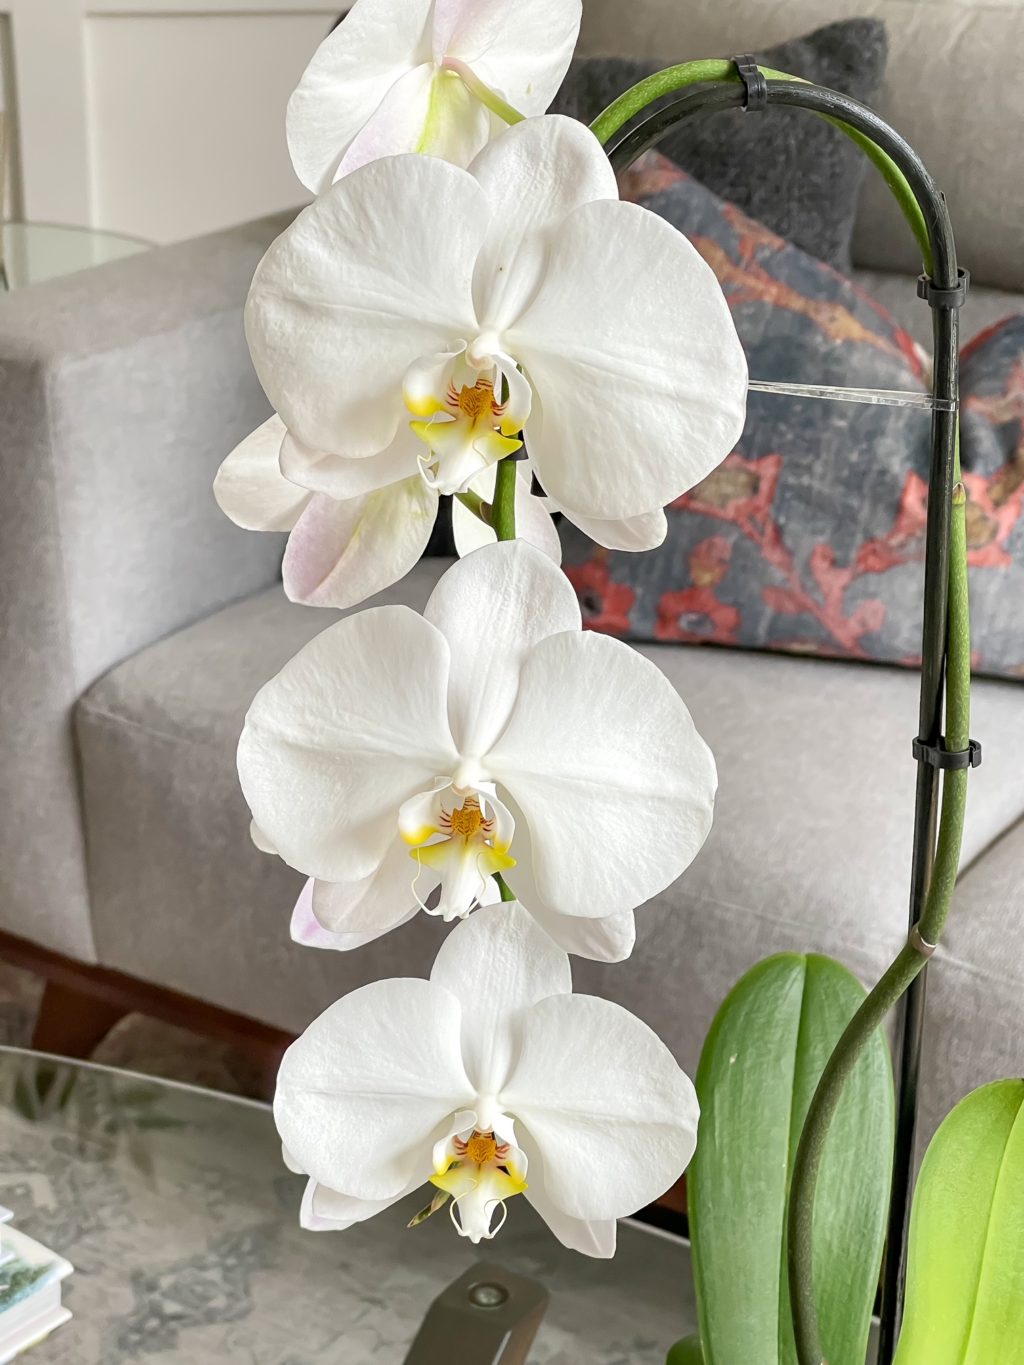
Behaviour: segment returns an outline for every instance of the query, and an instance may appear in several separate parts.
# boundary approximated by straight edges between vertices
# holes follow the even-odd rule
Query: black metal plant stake
[[[940,766],[934,756],[942,753],[942,721],[946,662],[950,519],[957,445],[959,357],[958,310],[966,293],[967,275],[958,269],[951,225],[944,199],[912,147],[872,110],[843,94],[802,81],[767,78],[750,58],[736,58],[731,78],[683,91],[634,126],[609,139],[608,151],[613,167],[621,172],[682,122],[726,109],[765,110],[775,107],[800,107],[839,123],[870,156],[873,148],[881,149],[902,174],[923,216],[931,260],[917,292],[932,308],[934,346],[933,401],[926,542],[920,702],[918,740],[914,750],[918,762],[909,919],[912,931],[921,918],[935,855]],[[900,1324],[911,1191],[925,997],[925,971],[921,969],[900,1002],[897,1112],[893,1178],[882,1291],[879,1365],[891,1365]]]

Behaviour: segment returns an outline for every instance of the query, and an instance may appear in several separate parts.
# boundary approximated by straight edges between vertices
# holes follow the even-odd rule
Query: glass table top
[[[529,1359],[530,1365],[663,1365],[668,1345],[692,1329],[695,1318],[686,1243],[630,1221],[619,1225],[619,1250],[613,1261],[595,1261],[563,1249],[523,1200],[511,1201],[506,1226],[479,1254],[440,1215],[411,1231],[405,1223],[426,1202],[421,1191],[377,1218],[342,1233],[305,1233],[297,1222],[303,1180],[284,1169],[270,1110],[262,1104],[88,1064],[0,1048],[0,1202],[14,1210],[14,1224],[75,1264],[75,1273],[63,1288],[74,1318],[25,1357],[39,1365],[121,1365],[145,1361],[170,1365],[400,1365],[432,1300],[453,1280],[482,1258],[542,1282],[551,1300]]]
[[[36,223],[7,222],[2,225],[2,269],[0,273],[0,291],[19,289],[50,279],[145,251],[151,244],[136,238],[90,228]]]

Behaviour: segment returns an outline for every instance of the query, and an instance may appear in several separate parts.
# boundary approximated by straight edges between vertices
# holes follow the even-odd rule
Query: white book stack
[[[0,1365],[6,1365],[70,1318],[72,1313],[61,1303],[61,1283],[74,1269],[69,1262],[10,1225],[13,1212],[0,1206]]]

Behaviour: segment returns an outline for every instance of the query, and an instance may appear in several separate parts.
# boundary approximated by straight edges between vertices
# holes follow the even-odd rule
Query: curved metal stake
[[[874,111],[839,92],[795,80],[766,80],[756,85],[756,105],[751,102],[753,72],[746,58],[737,59],[740,82],[699,85],[683,91],[610,139],[606,149],[614,169],[621,172],[680,123],[722,111],[798,107],[843,123],[886,153],[904,177],[922,213],[933,258],[930,278],[923,276],[917,292],[932,308],[934,355],[932,386],[933,405],[926,542],[921,679],[918,736],[923,745],[936,746],[941,740],[945,673],[950,515],[957,423],[959,364],[958,310],[966,292],[966,274],[958,268],[951,224],[945,201],[914,149]],[[919,1077],[925,1010],[926,972],[921,971],[899,1006],[899,1056],[895,1150],[887,1243],[882,1278],[881,1325],[878,1365],[890,1365],[895,1351],[902,1310],[906,1246],[912,1188]],[[939,791],[939,770],[918,758],[909,922],[912,927],[921,915],[934,858]]]

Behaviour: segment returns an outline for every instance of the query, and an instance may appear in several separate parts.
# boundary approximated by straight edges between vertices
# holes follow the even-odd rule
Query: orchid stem
[[[516,895],[505,881],[501,873],[494,873],[493,876],[499,890],[500,896],[502,902],[510,902],[516,900]]]
[[[590,124],[591,129],[603,145],[654,102],[695,85],[726,82],[737,83],[740,79],[735,63],[729,60],[711,59],[690,62],[674,66],[652,75],[623,93]],[[858,146],[880,172],[894,195],[918,242],[926,271],[930,274],[933,267],[932,250],[925,219],[914,193],[904,174],[888,154],[862,133],[837,118],[821,113],[823,119],[838,128]],[[801,78],[766,67],[760,69],[768,81],[802,82]]]
[[[491,508],[490,521],[498,541],[513,540],[516,536],[515,513],[515,491],[517,478],[516,461],[510,457],[505,457],[496,465],[495,491]]]
[[[960,858],[969,768],[945,771],[935,858],[922,913],[908,941],[858,1010],[829,1058],[809,1108],[794,1163],[788,1218],[788,1268],[798,1365],[826,1365],[814,1296],[812,1240],[815,1189],[829,1130],[848,1078],[876,1029],[926,965],[932,946],[938,944],[948,916]],[[945,744],[951,751],[968,748],[970,725],[970,644],[966,528],[966,494],[960,479],[959,446],[957,441],[950,533],[947,688]]]
[[[456,58],[446,57],[442,64],[442,69],[451,71],[459,76],[468,90],[484,105],[510,126],[525,120],[525,116],[505,101],[490,87],[477,76],[467,64]]]
[[[454,494],[456,499],[482,522],[487,525],[491,525],[491,519],[492,509],[490,504],[485,502],[479,495],[471,491],[467,491]]]

